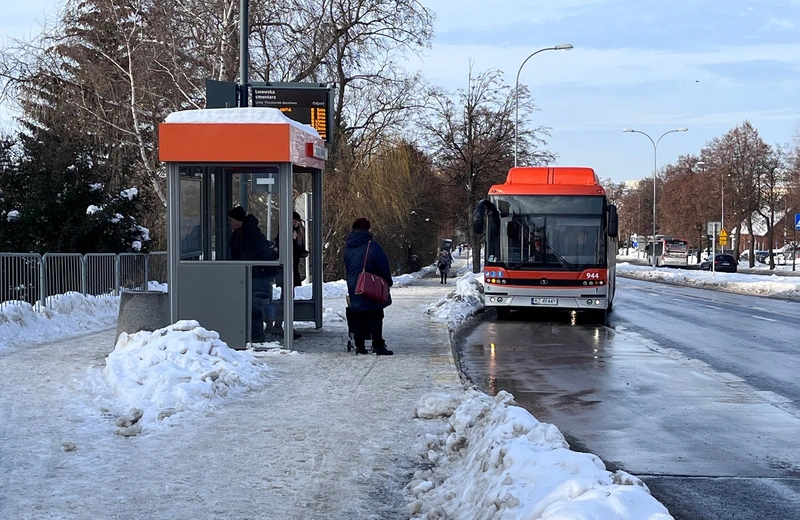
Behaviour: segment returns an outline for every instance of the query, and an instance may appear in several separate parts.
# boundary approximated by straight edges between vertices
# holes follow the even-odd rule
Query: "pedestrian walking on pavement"
[[[344,254],[349,300],[349,311],[353,321],[352,326],[357,354],[368,354],[365,344],[367,337],[371,338],[373,351],[377,355],[392,355],[393,351],[387,349],[382,335],[384,312],[384,308],[391,305],[391,294],[389,294],[388,301],[384,304],[370,300],[356,293],[356,286],[362,269],[369,273],[382,277],[391,288],[392,283],[390,263],[383,249],[374,239],[373,235],[370,231],[370,221],[365,218],[359,218],[353,223],[351,232],[346,239],[346,248]]]
[[[451,268],[453,262],[453,258],[450,252],[446,249],[442,249],[439,256],[437,267],[440,273],[441,279],[440,284],[447,284],[447,277]]]

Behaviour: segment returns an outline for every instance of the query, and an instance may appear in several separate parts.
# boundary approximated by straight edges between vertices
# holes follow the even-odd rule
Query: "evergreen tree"
[[[3,172],[0,188],[3,219],[0,223],[0,250],[10,252],[79,252],[111,252],[116,253],[146,249],[149,245],[149,232],[137,225],[141,210],[137,203],[138,190],[128,190],[115,194],[108,194],[96,179],[103,177],[103,160],[97,160],[98,152],[92,146],[77,140],[63,140],[61,134],[39,129],[34,132],[37,137],[20,134],[16,145],[9,139],[3,140],[0,150]]]

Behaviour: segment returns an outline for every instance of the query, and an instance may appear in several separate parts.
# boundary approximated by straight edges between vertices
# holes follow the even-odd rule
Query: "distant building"
[[[641,180],[628,180],[622,182],[623,187],[623,191],[627,193],[628,192],[638,189]]]

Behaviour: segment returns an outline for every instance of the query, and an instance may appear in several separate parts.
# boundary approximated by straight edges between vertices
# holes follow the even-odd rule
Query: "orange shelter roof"
[[[159,124],[159,159],[165,162],[224,163],[261,163],[286,162],[306,167],[324,169],[324,158],[313,150],[324,150],[324,142],[313,129],[290,120],[284,116],[263,112],[277,109],[261,108],[237,108],[233,109],[209,109],[195,112],[197,117],[193,119],[191,115],[175,118],[168,117],[166,122]],[[226,115],[230,115],[230,120],[226,120]],[[259,117],[264,114],[270,117]]]

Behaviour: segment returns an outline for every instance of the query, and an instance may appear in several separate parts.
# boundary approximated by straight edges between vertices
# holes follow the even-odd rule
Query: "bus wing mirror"
[[[618,220],[618,216],[617,209],[615,205],[610,205],[609,208],[608,233],[609,237],[615,238],[618,237],[618,227],[619,229]]]
[[[472,226],[474,234],[481,235],[484,231],[484,218],[487,211],[496,212],[497,211],[495,205],[488,200],[484,199],[484,200],[479,201],[473,213],[473,221]]]

